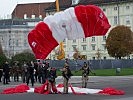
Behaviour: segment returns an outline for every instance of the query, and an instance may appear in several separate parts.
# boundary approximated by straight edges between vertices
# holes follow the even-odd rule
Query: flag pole
[[[56,9],[58,13],[59,11],[59,0],[56,0]]]
[[[57,57],[57,59],[61,60],[61,59],[65,58],[65,54],[63,46],[63,42],[61,42],[59,46],[61,47],[59,48],[60,50],[59,49],[60,53]],[[59,8],[59,0],[56,0],[56,11],[59,12],[60,11]]]

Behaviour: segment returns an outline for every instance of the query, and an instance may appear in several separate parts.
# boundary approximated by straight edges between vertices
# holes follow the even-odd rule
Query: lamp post
[[[8,38],[8,57],[11,58],[11,29],[7,32],[9,33]]]
[[[12,49],[13,53],[12,51],[12,55],[13,57],[15,53],[14,52],[14,44],[15,36],[13,32],[12,37]]]

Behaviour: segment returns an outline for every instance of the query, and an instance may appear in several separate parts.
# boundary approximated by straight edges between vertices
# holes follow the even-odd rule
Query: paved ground
[[[66,94],[53,94],[45,95],[32,93],[28,93],[14,94],[6,95],[0,94],[0,100],[55,100],[53,99],[58,100],[133,100],[133,76],[111,76],[107,77],[95,76],[91,76],[88,83],[88,88],[93,89],[102,89],[108,87],[112,87],[125,91],[125,95],[118,95],[112,96],[108,95],[92,94],[82,95]],[[81,86],[81,77],[71,77],[73,78],[69,81],[71,82],[73,86]],[[19,84],[21,84],[21,82],[12,82],[8,85],[2,85],[4,84],[0,83],[0,90],[1,91],[5,88],[9,87],[13,87]],[[60,77],[59,76],[56,80],[57,84],[62,82],[62,78]],[[37,86],[41,84],[36,83],[35,85]]]

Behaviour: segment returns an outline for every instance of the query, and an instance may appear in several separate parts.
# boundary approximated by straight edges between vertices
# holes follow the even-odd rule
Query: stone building
[[[35,26],[37,22],[41,21],[46,16],[53,14],[57,12],[55,2],[51,3],[43,4],[18,4],[12,13],[12,19],[2,20],[0,20],[0,41],[2,45],[4,51],[7,56],[10,57],[25,50],[29,50],[30,48],[27,41],[27,35],[30,30]],[[104,12],[108,18],[110,25],[111,23],[111,27],[110,29],[118,25],[125,25],[130,27],[133,32],[133,0],[59,0],[60,10],[61,11],[62,11],[70,7],[73,7],[77,5],[83,5],[94,4],[100,7]],[[105,46],[106,44],[106,39],[108,35],[107,33],[106,36],[102,36],[92,37],[74,40],[68,40],[66,39],[62,42],[64,42],[64,47],[66,55],[66,57],[70,57],[70,60],[74,58],[69,56],[73,54],[75,48],[83,55],[84,55],[89,59],[112,59],[108,54],[108,53]],[[53,53],[52,51],[48,57],[48,58],[52,59],[56,59],[54,50]],[[130,58],[133,58],[133,55],[130,55]],[[36,9],[37,11],[36,11],[32,9]],[[37,9],[41,8],[38,11]],[[45,6],[44,8],[41,6]]]

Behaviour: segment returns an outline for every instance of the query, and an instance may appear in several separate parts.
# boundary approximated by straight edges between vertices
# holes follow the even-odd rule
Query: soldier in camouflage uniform
[[[13,68],[14,70],[14,82],[18,82],[19,80],[19,67],[17,62],[16,61]]]
[[[65,63],[65,65],[63,69],[62,70],[62,75],[64,79],[63,84],[64,86],[63,93],[66,94],[68,93],[68,82],[70,78],[72,75],[71,71],[69,67],[68,63]]]
[[[92,72],[89,66],[85,61],[84,64],[82,68],[82,88],[86,88],[87,87],[87,83],[89,78],[88,76],[91,71],[92,74]]]

